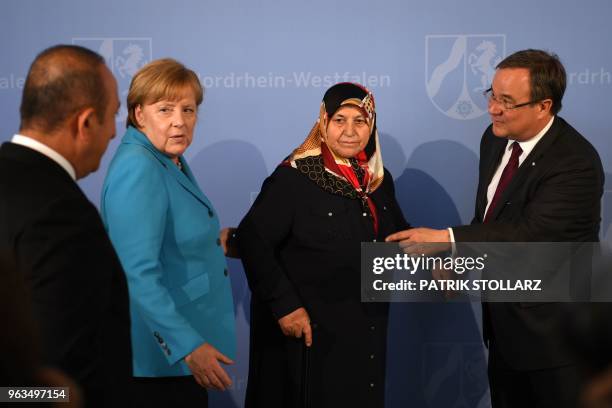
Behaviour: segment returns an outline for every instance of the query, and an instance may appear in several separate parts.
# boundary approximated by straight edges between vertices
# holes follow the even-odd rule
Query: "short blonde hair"
[[[127,104],[128,114],[126,126],[130,126],[139,127],[135,117],[135,110],[138,105],[151,104],[159,101],[163,99],[175,100],[181,97],[186,87],[190,87],[194,92],[196,103],[199,107],[203,99],[204,90],[195,72],[187,68],[183,64],[173,59],[166,58],[153,61],[142,67],[133,77],[130,86],[127,99]]]

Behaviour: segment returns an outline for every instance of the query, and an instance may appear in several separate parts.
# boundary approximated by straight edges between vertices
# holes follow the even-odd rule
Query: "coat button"
[[[370,388],[374,388],[375,384],[372,382],[369,384]]]
[[[373,239],[373,242],[377,242],[377,240],[375,239]]]
[[[370,358],[372,361],[375,357],[375,355],[373,354],[372,355],[371,353]]]
[[[387,207],[385,206],[383,206],[383,210],[386,211],[387,209]]]
[[[375,330],[375,326],[373,324],[371,327],[370,325],[370,330],[373,331]]]
[[[226,267],[224,270],[224,276],[228,276],[228,271]]]
[[[217,238],[216,240],[216,244],[219,246],[221,246],[221,242],[220,238]]]
[[[214,215],[212,211],[212,210],[209,209],[208,212],[209,217],[212,218],[213,218],[213,214]]]
[[[333,216],[333,214],[334,213],[330,212],[328,214],[329,217]]]
[[[365,212],[361,215],[364,217],[368,216],[367,215],[367,213]]]

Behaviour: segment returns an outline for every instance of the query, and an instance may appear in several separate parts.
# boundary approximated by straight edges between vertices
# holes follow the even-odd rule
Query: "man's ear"
[[[551,111],[552,109],[552,105],[553,103],[551,99],[544,99],[538,103],[539,110],[539,114],[543,116],[550,114],[552,115]]]
[[[77,138],[84,138],[88,140],[94,127],[98,125],[97,117],[96,117],[94,108],[90,107],[84,109],[77,114],[76,121],[76,132]]]

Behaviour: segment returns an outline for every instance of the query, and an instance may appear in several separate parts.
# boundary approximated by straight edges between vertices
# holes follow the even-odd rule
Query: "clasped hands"
[[[390,235],[386,238],[385,242],[398,242],[401,248],[408,253],[418,253],[431,254],[440,252],[450,248],[450,238],[448,230],[437,230],[426,228],[415,228],[402,231]],[[299,338],[304,337],[305,344],[309,347],[312,345],[312,330],[309,316],[305,308],[301,307],[279,319],[278,322],[282,331],[285,336]],[[446,274],[441,271],[434,271],[434,277],[439,279]],[[222,237],[227,238],[228,234],[234,231],[225,229],[222,233]],[[429,245],[419,245],[425,243],[432,243]],[[224,241],[224,249],[226,248]]]
[[[424,255],[428,256],[440,253],[450,249],[450,234],[447,229],[439,230],[421,227],[397,232],[388,236],[385,240],[387,242],[397,242],[402,250],[406,253],[412,255]],[[441,268],[435,268],[431,271],[433,280],[447,280],[453,278],[452,270]],[[444,296],[449,299],[457,295],[450,291],[445,291]]]

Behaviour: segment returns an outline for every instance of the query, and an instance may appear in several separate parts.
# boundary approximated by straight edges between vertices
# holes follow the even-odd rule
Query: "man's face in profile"
[[[117,82],[112,74],[106,66],[101,66],[102,78],[107,98],[103,119],[100,123],[97,114],[92,119],[92,139],[88,150],[86,168],[87,166],[87,174],[96,171],[99,167],[102,157],[106,151],[110,140],[115,137],[116,129],[116,115],[119,109],[120,103],[117,88]]]
[[[523,68],[505,68],[497,70],[492,83],[492,90],[495,96],[495,100],[490,100],[488,109],[492,122],[494,135],[498,137],[521,141],[527,140],[537,134],[537,116],[538,112],[535,104],[524,105],[513,109],[512,106],[523,104],[531,99],[531,90],[529,69]],[[505,105],[511,107],[506,109]]]

